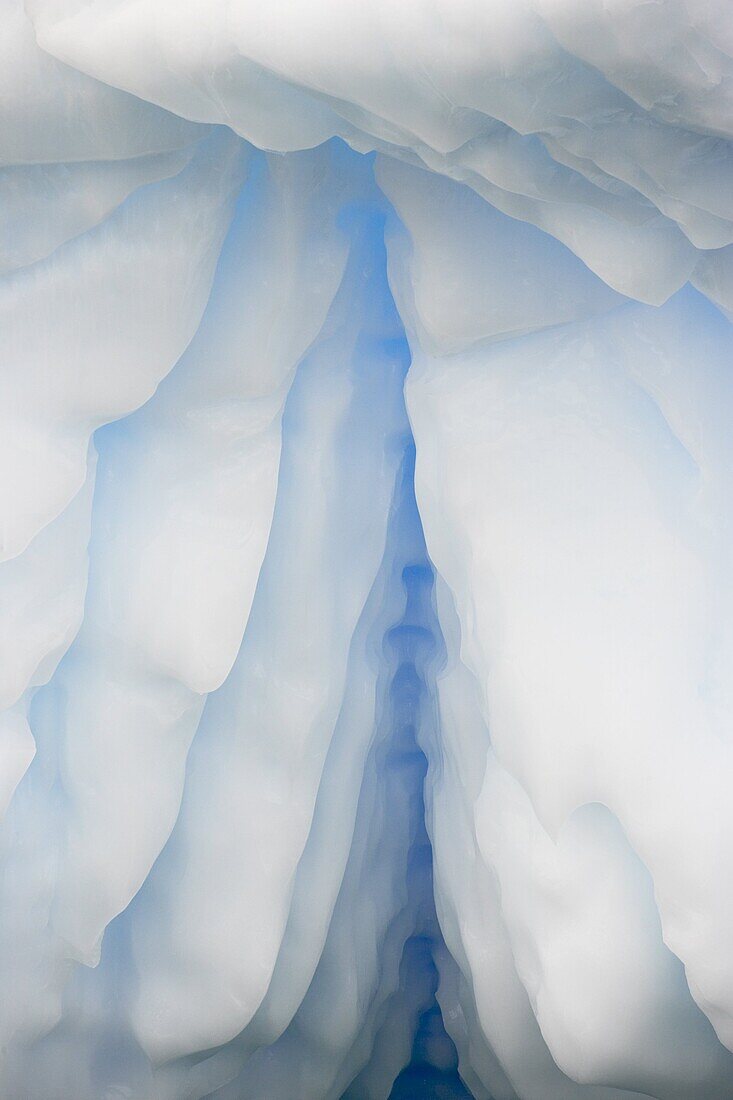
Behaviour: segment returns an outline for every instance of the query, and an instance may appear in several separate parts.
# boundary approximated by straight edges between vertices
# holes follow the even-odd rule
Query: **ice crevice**
[[[0,46],[0,1041],[0,1098],[14,1100],[733,1100],[733,747],[733,441],[733,66],[726,0],[507,0],[223,2],[0,0],[6,39]]]

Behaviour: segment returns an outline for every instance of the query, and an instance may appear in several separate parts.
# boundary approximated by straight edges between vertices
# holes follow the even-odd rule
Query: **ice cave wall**
[[[0,422],[0,972],[0,1095],[9,1100],[364,1100],[473,1096],[480,1100],[722,1100],[733,1095],[732,505],[733,14],[725,0],[460,0],[215,2],[2,0],[0,50]]]

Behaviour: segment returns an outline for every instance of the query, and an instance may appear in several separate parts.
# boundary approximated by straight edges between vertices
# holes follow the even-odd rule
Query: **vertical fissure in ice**
[[[398,986],[385,1002],[370,1061],[345,1092],[342,1100],[356,1100],[371,1093],[366,1086],[381,1064],[395,1064],[390,1050],[399,1040],[409,1051],[407,1064],[401,1067],[390,1094],[396,1100],[428,1100],[432,1098],[465,1098],[470,1096],[457,1072],[457,1050],[446,1032],[436,994],[440,982],[435,958],[447,955],[436,913],[433,889],[433,851],[426,823],[425,784],[428,771],[428,753],[438,750],[439,724],[435,678],[445,654],[434,602],[435,573],[427,552],[414,489],[415,442],[409,433],[388,537],[396,557],[393,572],[398,578],[403,608],[400,616],[384,633],[381,645],[382,666],[377,694],[378,719],[374,751],[376,770],[387,808],[383,824],[385,848],[389,848],[390,833],[399,829],[403,802],[410,804],[407,846],[404,908],[392,923],[405,929],[404,914],[408,914],[409,931],[402,944]],[[400,598],[388,592],[386,598],[391,606]]]
[[[394,1082],[389,1096],[395,1100],[459,1099],[471,1097],[458,1073],[458,1055],[454,1044],[446,1031],[437,995],[440,980],[436,959],[450,960],[437,918],[433,885],[433,850],[427,826],[425,788],[428,778],[429,756],[440,753],[440,739],[436,676],[445,658],[445,648],[434,599],[435,573],[427,549],[415,492],[415,442],[405,410],[405,447],[389,525],[385,561],[392,562],[393,585],[387,584],[384,605],[403,609],[381,638],[380,669],[377,685],[377,716],[375,742],[372,750],[381,789],[387,808],[383,823],[385,846],[389,847],[390,831],[399,831],[401,809],[396,800],[410,803],[405,879],[406,891],[404,909],[392,922],[404,929],[404,913],[409,913],[410,930],[402,945],[397,989],[386,999],[373,1043],[371,1059],[343,1094],[343,1100],[354,1100],[376,1094],[369,1090],[370,1079],[382,1066],[396,1065],[390,1048],[399,1042],[410,1051]],[[385,291],[402,332],[406,370],[410,368],[406,335],[386,282],[386,257],[383,253]]]

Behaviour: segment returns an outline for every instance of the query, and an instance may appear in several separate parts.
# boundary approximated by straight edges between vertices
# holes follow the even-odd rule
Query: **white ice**
[[[0,986],[0,1095],[11,1100],[377,1100],[435,1096],[488,1100],[733,1100],[733,582],[733,329],[733,21],[727,0],[275,0],[255,6],[243,0],[0,0]]]

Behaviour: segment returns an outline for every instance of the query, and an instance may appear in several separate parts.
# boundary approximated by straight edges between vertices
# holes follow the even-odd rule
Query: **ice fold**
[[[418,447],[417,489],[431,555],[454,594],[461,622],[460,657],[475,679],[477,697],[498,761],[521,784],[560,858],[565,830],[570,829],[577,808],[598,802],[614,813],[652,876],[664,941],[684,963],[690,990],[723,1041],[730,1042],[726,978],[730,890],[716,888],[720,830],[727,831],[729,751],[721,723],[730,648],[716,621],[728,587],[718,563],[725,558],[728,524],[718,490],[730,462],[719,412],[728,400],[726,325],[710,306],[689,291],[658,312],[627,305],[604,318],[471,352],[445,362],[416,354],[408,387],[408,404]],[[583,1038],[574,1054],[565,1044],[548,984],[550,960],[556,956],[547,900],[508,920],[509,928],[537,927],[531,962],[512,950],[545,1037],[557,1062],[577,1080],[614,1083],[657,1095],[724,1095],[731,1065],[705,1020],[669,1029],[682,1060],[664,1092],[659,1068],[643,1070],[626,1039],[617,1072],[602,1061],[588,1069],[577,1058],[590,1056],[589,1016],[570,1030]],[[518,803],[495,835],[502,846],[521,836],[510,862],[524,852],[539,885],[545,875],[520,820]],[[685,980],[677,977],[655,1011],[639,1006],[639,1021],[653,1019],[675,1003],[696,1017]],[[630,967],[623,985],[624,1018],[644,992],[638,967]],[[484,788],[474,813],[500,814],[499,788]],[[626,901],[619,950],[629,966],[628,914],[643,903]],[[604,1059],[619,1010],[609,1006],[601,1030]],[[497,848],[486,848],[477,824],[478,847],[503,882]],[[609,900],[602,917],[606,947],[611,951]],[[460,472],[470,467],[484,470],[482,479],[467,483]],[[599,977],[588,991],[596,1010],[600,1009]],[[664,1047],[659,1034],[643,1048],[656,1054]],[[600,965],[599,940],[592,936],[594,965]],[[579,928],[580,914],[557,926]],[[567,971],[561,970],[557,987],[567,991]],[[511,894],[502,886],[502,907],[511,906]],[[686,1067],[694,1067],[693,1080],[681,1085]],[[700,1065],[711,1058],[704,1087]],[[570,890],[560,890],[564,905],[572,904]],[[714,974],[708,952],[716,941]],[[526,882],[516,897],[530,899]],[[676,1064],[671,1049],[664,1064]]]
[[[268,164],[262,157],[253,164],[220,263],[207,318],[172,378],[122,430],[112,428],[105,437],[95,519],[104,541],[96,557],[83,630],[61,675],[68,700],[63,713],[62,783],[69,805],[57,893],[55,932],[86,962],[96,957],[104,928],[136,893],[168,836],[178,811],[186,756],[207,693],[224,681],[241,642],[269,533],[278,472],[281,406],[295,364],[317,330],[334,291],[344,250],[335,221],[338,194],[316,192],[310,211],[295,200],[328,160],[314,154],[302,160]],[[302,252],[312,218],[330,216],[333,230],[319,252]],[[311,294],[300,298],[300,280],[306,281]],[[278,324],[284,312],[290,317],[287,329]],[[218,600],[211,576],[222,582]],[[241,357],[241,346],[248,348],[249,364]],[[301,328],[295,325],[296,308],[301,310]],[[275,355],[279,331],[282,335],[280,355]],[[243,252],[253,263],[240,267]],[[187,558],[174,548],[187,547]]]
[[[240,141],[220,131],[205,142],[184,172],[142,189],[97,228],[66,243],[44,261],[0,278],[0,308],[4,337],[0,370],[3,409],[0,553],[3,559],[19,554],[42,527],[56,517],[82,486],[90,435],[100,424],[126,414],[144,402],[176,361],[194,333],[207,300],[216,261],[231,215],[240,175]]]
[[[383,277],[364,245],[353,254],[321,337],[300,369],[286,412],[283,459],[269,545],[243,644],[226,685],[210,699],[196,743],[180,823],[132,932],[142,986],[134,1014],[141,1039],[156,1057],[200,1049],[231,1038],[247,1024],[265,996],[285,928],[294,873],[307,836],[324,761],[343,696],[349,643],[381,558],[395,473],[403,369],[390,346],[392,318],[384,318],[379,297],[370,304],[371,279]],[[250,914],[252,936],[233,935],[243,903]],[[176,939],[158,913],[178,912]],[[212,818],[211,801],[220,808]]]

